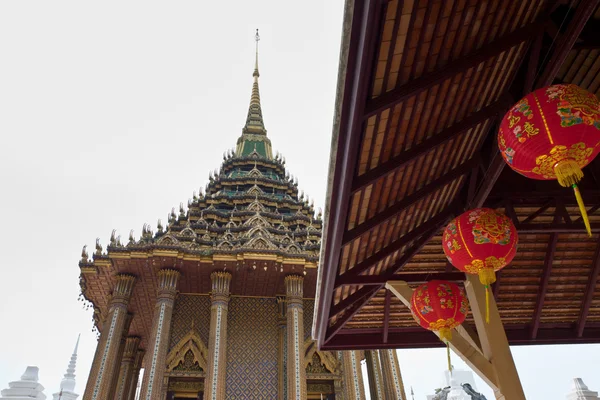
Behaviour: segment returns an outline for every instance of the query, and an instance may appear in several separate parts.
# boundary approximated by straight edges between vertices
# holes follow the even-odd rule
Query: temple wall
[[[248,298],[232,297],[229,304],[227,350],[226,398],[230,400],[257,399],[276,399],[278,388],[278,370],[277,359],[278,355],[277,306],[275,298]]]
[[[304,339],[305,339],[311,336],[311,330],[313,321],[314,307],[315,303],[314,299],[303,299],[304,327]]]
[[[189,333],[193,322],[194,327],[204,342],[207,347],[210,325],[210,299],[208,295],[189,295],[181,294],[176,298],[172,321],[171,330],[171,337],[169,349],[172,349],[185,335]]]

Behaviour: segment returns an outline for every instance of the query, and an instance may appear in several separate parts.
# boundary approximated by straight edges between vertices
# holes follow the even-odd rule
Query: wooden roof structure
[[[600,343],[600,289],[597,284],[600,271],[600,159],[587,166],[581,188],[592,224],[593,236],[587,237],[572,192],[553,181],[531,181],[506,168],[497,148],[495,135],[500,119],[512,104],[531,90],[557,82],[574,83],[600,96],[600,0],[553,1],[399,0],[348,0],[346,5],[325,220],[313,334],[321,349],[413,348],[443,345],[436,336],[418,326],[405,306],[384,287],[387,280],[402,280],[415,285],[431,279],[463,281],[465,277],[448,263],[441,247],[441,233],[449,219],[473,207],[490,206],[510,215],[519,231],[518,253],[512,264],[501,272],[493,290],[510,344]]]

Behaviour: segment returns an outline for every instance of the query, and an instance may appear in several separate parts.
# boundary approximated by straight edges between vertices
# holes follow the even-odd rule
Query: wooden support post
[[[490,298],[490,324],[485,323],[485,289],[479,282],[477,276],[468,275],[465,285],[475,322],[477,333],[465,324],[453,331],[453,337],[450,343],[451,349],[485,381],[494,391],[498,400],[525,400],[524,394],[512,356],[494,298]],[[390,281],[386,284],[386,288],[399,298],[406,306],[410,307],[410,301],[413,291],[405,281]]]

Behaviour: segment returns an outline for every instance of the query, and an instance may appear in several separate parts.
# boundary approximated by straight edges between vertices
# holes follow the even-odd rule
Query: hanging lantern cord
[[[452,375],[452,369],[451,358],[451,354],[450,350],[449,341],[446,341],[447,353],[447,357],[448,369],[451,375]]]
[[[486,323],[488,323],[489,325],[490,319],[490,287],[489,285],[485,285],[486,293]]]
[[[589,237],[592,237],[592,235],[590,223],[586,208],[584,203],[579,189],[576,183],[572,185],[575,195],[581,214],[583,220]]]

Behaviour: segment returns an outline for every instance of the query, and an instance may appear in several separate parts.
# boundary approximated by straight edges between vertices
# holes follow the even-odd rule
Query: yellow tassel
[[[448,342],[452,340],[452,332],[450,329],[446,328],[441,328],[439,331],[439,336],[442,341],[447,343]]]
[[[557,179],[560,185],[564,187],[568,187],[578,183],[583,177],[583,173],[579,165],[576,161],[570,159],[566,159],[559,162],[555,165],[553,169]]]
[[[451,354],[450,351],[450,349],[449,344],[447,341],[447,355],[448,369],[450,372],[451,375],[452,373]]]
[[[592,235],[590,223],[586,208],[584,203],[580,192],[577,185],[573,184],[572,186],[574,190],[578,205],[589,237],[592,237]]]
[[[489,325],[490,319],[490,289],[489,285],[486,285],[486,323],[488,323]]]

